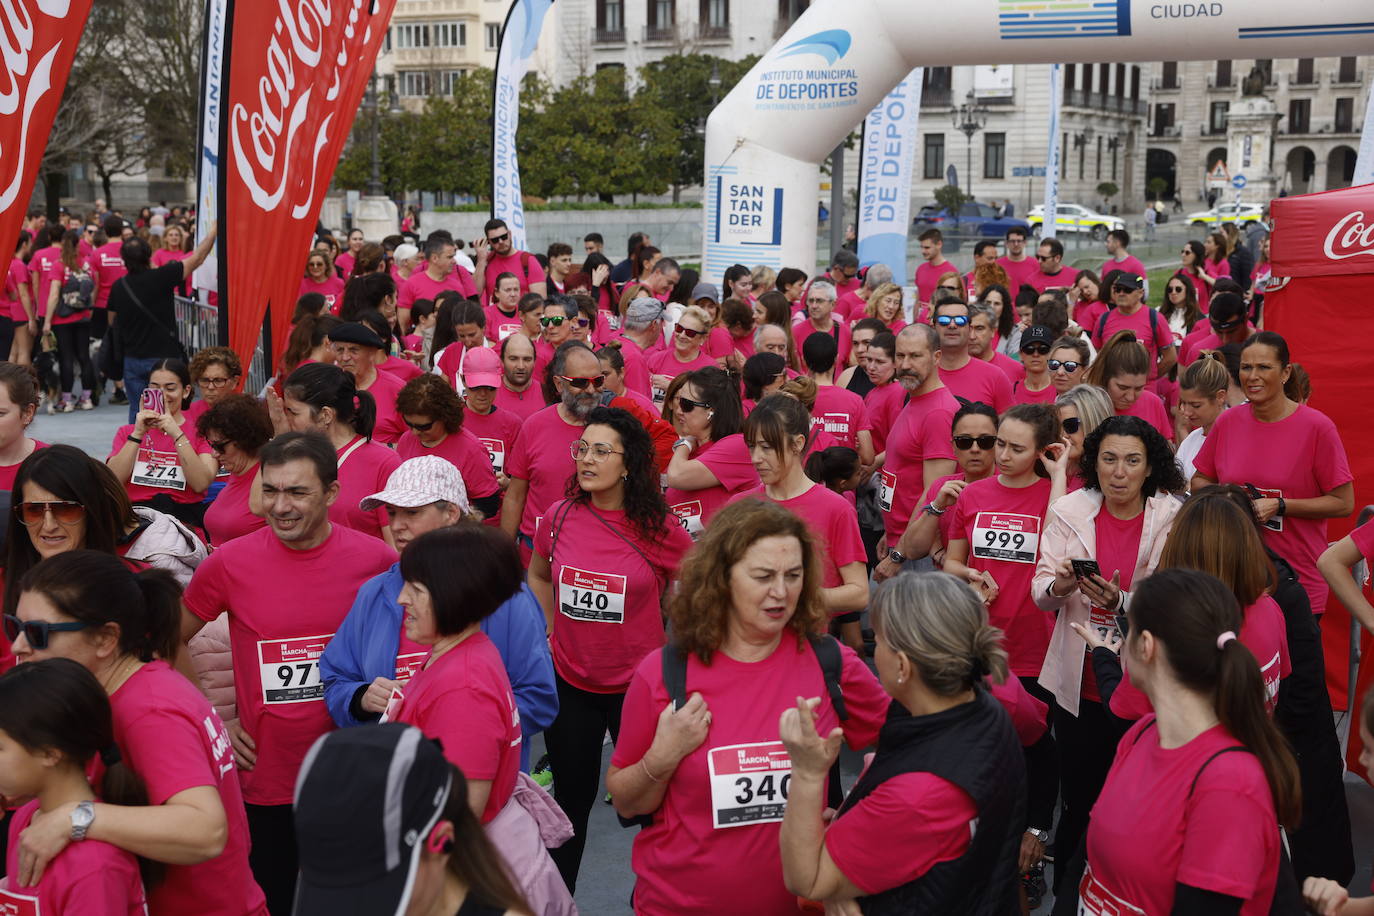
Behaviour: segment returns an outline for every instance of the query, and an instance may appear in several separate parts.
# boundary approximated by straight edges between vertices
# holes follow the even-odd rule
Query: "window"
[[[1077,68],[1076,64],[1064,64],[1063,71],[1063,89],[1070,90],[1077,88],[1075,84],[1077,72]]]
[[[1229,101],[1214,101],[1210,105],[1208,128],[1210,134],[1225,134],[1227,127],[1227,119],[1229,111]]]
[[[1100,182],[1102,178],[1103,152],[1104,139],[1100,134],[1097,138],[1097,142],[1095,166],[1095,178]]]
[[[484,27],[484,33],[485,37],[484,44],[485,50],[490,51],[498,50],[501,37],[501,23],[486,23]]]
[[[674,6],[674,0],[647,0],[648,5],[647,16],[647,26],[652,29],[664,29],[671,28],[675,23]]]
[[[1126,64],[1116,64],[1116,72],[1115,85],[1112,93],[1118,98],[1125,98],[1126,94]]]
[[[1161,88],[1168,89],[1175,89],[1179,88],[1178,72],[1178,66],[1177,62],[1169,61],[1163,63],[1162,67],[1160,83]]]
[[[1357,58],[1353,57],[1341,57],[1339,60],[1339,66],[1337,80],[1341,83],[1351,83],[1358,82],[1358,75],[1356,67],[1357,62]]]
[[[1082,89],[1084,93],[1089,93],[1093,91],[1094,79],[1094,67],[1090,64],[1083,65],[1083,72]]]
[[[399,94],[403,97],[428,97],[431,93],[431,86],[430,73],[426,71],[400,71],[397,75],[399,79]]]
[[[952,67],[924,67],[923,74],[922,107],[939,107],[951,105],[951,95]]]
[[[462,70],[446,70],[440,71],[437,75],[437,95],[449,97],[455,95],[455,87],[462,78],[464,73]]]
[[[1104,96],[1109,93],[1109,85],[1111,68],[1110,64],[1103,63],[1098,65],[1098,76],[1097,80],[1098,86],[1097,91]]]
[[[780,25],[789,26],[809,7],[809,0],[778,0],[778,17]]]
[[[1172,102],[1154,105],[1154,128],[1152,135],[1158,137],[1170,135],[1175,122],[1175,106]]]
[[[1067,179],[1068,175],[1067,165],[1069,144],[1070,141],[1068,132],[1063,132],[1061,136],[1060,155],[1060,175],[1061,179]]]
[[[1314,62],[1314,58],[1299,58],[1297,62],[1297,71],[1294,79],[1294,83],[1300,85],[1312,85],[1315,81]]]
[[[1233,86],[1232,64],[1232,60],[1218,60],[1216,68],[1215,85],[1219,88],[1226,88]]]
[[[993,179],[1005,178],[1006,134],[1001,132],[990,132],[985,134],[984,155],[984,178]]]
[[[1142,70],[1139,66],[1132,66],[1131,71],[1131,80],[1130,99],[1137,102],[1140,98]]]
[[[1339,133],[1349,133],[1354,131],[1353,123],[1354,99],[1349,97],[1335,99],[1335,109],[1334,130]]]
[[[623,7],[621,0],[597,0],[597,27],[600,32],[609,34],[624,33]]]
[[[442,48],[461,48],[466,46],[466,24],[459,22],[443,22],[434,25],[434,46]]]
[[[1289,102],[1288,125],[1288,134],[1304,134],[1310,132],[1311,99],[1294,99]]]
[[[944,135],[940,133],[924,134],[924,149],[923,178],[928,179],[934,179],[943,180],[945,169],[945,148]]]
[[[395,33],[396,33],[395,46],[399,49],[407,49],[426,48],[430,46],[430,28],[428,23],[404,23],[396,26]]]
[[[701,0],[699,19],[701,26],[706,30],[724,30],[729,28],[729,0]]]

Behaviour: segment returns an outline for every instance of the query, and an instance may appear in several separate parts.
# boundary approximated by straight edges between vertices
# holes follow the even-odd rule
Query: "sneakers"
[[[530,774],[532,779],[543,788],[547,789],[552,785],[553,777],[547,752],[537,762],[532,768]]]
[[[79,410],[85,411],[94,409],[94,404],[90,398],[86,398],[79,401],[76,408]]]
[[[126,405],[129,403],[124,388],[120,387],[115,389],[109,403],[113,405]]]
[[[69,400],[64,400],[56,406],[55,411],[50,407],[50,412],[60,413],[64,414],[74,412],[75,408],[74,403]]]

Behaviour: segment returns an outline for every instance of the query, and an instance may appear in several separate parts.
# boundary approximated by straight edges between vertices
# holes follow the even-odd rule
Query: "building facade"
[[[398,0],[376,65],[384,93],[395,93],[403,107],[418,111],[430,95],[451,96],[454,82],[462,73],[482,67],[494,68],[501,30],[512,0]]]

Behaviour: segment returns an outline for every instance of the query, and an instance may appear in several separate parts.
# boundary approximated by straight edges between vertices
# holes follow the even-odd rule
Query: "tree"
[[[1147,182],[1147,192],[1150,197],[1157,200],[1162,198],[1168,188],[1168,180],[1160,176],[1151,177]]]
[[[963,203],[971,199],[958,186],[946,184],[936,189],[933,196],[938,204],[952,214],[958,214]]]
[[[194,174],[198,162],[200,97],[204,0],[121,0],[125,13],[123,40],[126,50],[121,56],[132,65],[112,67],[105,61],[106,74],[117,73],[130,84],[127,94],[139,102],[134,111],[143,120],[142,143],[149,164],[159,165],[170,175],[184,178]]]
[[[1103,181],[1097,185],[1096,192],[1105,202],[1116,196],[1119,192],[1119,187],[1114,183],[1110,181]]]

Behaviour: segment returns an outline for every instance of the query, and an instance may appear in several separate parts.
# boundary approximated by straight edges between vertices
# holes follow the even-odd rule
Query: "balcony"
[[[1288,74],[1286,79],[1289,89],[1317,89],[1320,85],[1320,79],[1316,73],[1311,74],[1308,78],[1304,79],[1298,73]]]
[[[1182,127],[1178,124],[1170,124],[1166,125],[1156,125],[1151,129],[1150,134],[1151,138],[1174,139],[1182,138]]]
[[[1343,73],[1338,70],[1332,70],[1328,72],[1327,77],[1328,83],[1332,86],[1348,86],[1357,87],[1363,85],[1365,75],[1363,69],[1357,69],[1351,72]]]
[[[1223,80],[1219,78],[1216,74],[1210,74],[1207,78],[1207,86],[1209,90],[1217,90],[1230,91],[1234,90],[1236,84],[1234,77],[1228,77]]]
[[[1151,79],[1150,86],[1151,90],[1160,92],[1177,91],[1181,89],[1181,83],[1176,79],[1170,83],[1166,83],[1162,77],[1155,77]]]
[[[952,88],[945,86],[936,86],[934,87],[925,87],[922,92],[921,104],[922,108],[948,108],[952,106]]]
[[[601,28],[599,27],[594,29],[593,38],[593,43],[600,45],[611,45],[618,44],[623,45],[626,41],[624,27],[614,28]]]
[[[731,26],[727,23],[719,25],[700,24],[697,29],[697,38],[700,43],[721,43],[728,44],[731,40]]]
[[[1135,100],[1112,95],[1067,88],[1064,92],[1064,105],[1070,107],[1086,108],[1142,117],[1146,112],[1146,103],[1142,100]]]
[[[1322,138],[1347,137],[1359,137],[1363,125],[1352,123],[1338,123],[1335,117],[1310,118],[1307,124],[1300,124],[1295,128],[1291,128],[1288,124],[1288,119],[1285,115],[1279,134],[1286,137],[1310,137],[1318,139]]]
[[[1228,133],[1226,126],[1219,126],[1205,122],[1200,129],[1199,135],[1204,137],[1215,136],[1224,136]]]
[[[674,23],[665,25],[646,25],[643,29],[643,41],[647,44],[672,44],[678,42],[678,26]]]

